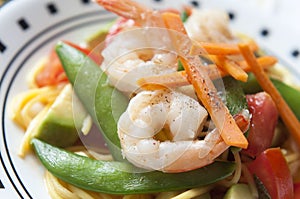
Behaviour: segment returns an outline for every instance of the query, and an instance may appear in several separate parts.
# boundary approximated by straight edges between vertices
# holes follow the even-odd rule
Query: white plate
[[[115,17],[90,1],[86,0],[18,0],[7,3],[0,10],[0,61],[1,95],[0,107],[1,117],[0,143],[1,147],[0,184],[0,198],[49,198],[43,180],[44,170],[36,158],[31,155],[22,160],[17,156],[17,152],[24,132],[13,123],[9,118],[9,104],[13,96],[22,91],[27,89],[25,82],[26,75],[33,64],[49,51],[56,42],[61,39],[69,40],[79,43],[107,22]],[[300,64],[300,36],[299,38],[300,28],[295,23],[300,16],[296,9],[300,6],[297,0],[284,1],[280,0],[229,0],[225,1],[221,0],[176,1],[168,0],[148,0],[143,2],[155,8],[170,7],[176,7],[183,3],[204,8],[217,8],[227,11],[232,18],[230,24],[234,30],[238,30],[252,36],[263,46],[279,56],[289,66],[289,70],[298,78],[300,73],[296,66]]]

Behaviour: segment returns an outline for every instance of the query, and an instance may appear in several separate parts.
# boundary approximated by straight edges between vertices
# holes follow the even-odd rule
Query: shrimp
[[[237,40],[236,39],[231,32],[229,28],[228,21],[228,15],[224,12],[219,11],[215,10],[203,10],[199,11],[195,9],[192,12],[191,16],[186,20],[185,27],[187,32],[191,39],[196,41],[199,42],[208,42],[231,43]]]
[[[142,29],[139,27],[163,27],[164,24],[159,12],[151,9],[129,0],[123,0],[119,1],[115,0],[97,0],[98,3],[106,9],[115,13],[126,19],[124,20],[132,20],[135,22],[126,23],[122,23],[122,28],[118,30],[118,34],[114,34],[113,37],[109,37],[107,47],[102,51],[103,61],[101,67],[108,75],[110,83],[119,90],[130,94],[137,91],[140,87],[137,83],[137,80],[143,77],[151,76],[155,76],[172,73],[177,71],[177,53],[172,52],[171,41],[167,32],[164,32],[159,29]]]
[[[155,11],[150,8],[147,7],[133,1],[129,0],[96,0],[97,3],[107,10],[127,19],[131,19],[135,21],[135,23],[141,25],[139,26],[148,27],[164,27],[164,24],[159,11]]]
[[[204,10],[200,11],[195,9],[193,9],[190,15],[185,24],[186,30],[191,39],[200,42],[212,42],[231,43],[237,40],[230,31],[228,21],[229,21],[228,16],[225,12],[214,10]],[[143,27],[159,27],[164,28],[165,26],[162,20],[161,16],[161,12],[152,10],[153,9],[149,8],[130,0],[97,0],[97,3],[103,7],[107,10],[127,19],[132,19],[139,25]]]
[[[136,27],[131,27],[122,32],[117,35],[102,52],[104,59],[103,63],[101,67],[108,75],[110,82],[118,89],[125,92],[134,92],[138,94],[131,99],[128,108],[121,116],[118,122],[118,135],[120,139],[123,154],[126,159],[136,166],[147,169],[173,173],[187,171],[202,167],[210,164],[229,147],[224,141],[220,134],[220,131],[224,132],[221,126],[221,122],[216,123],[217,119],[222,119],[221,115],[213,115],[213,119],[217,127],[208,133],[202,140],[198,139],[199,134],[202,130],[208,114],[206,110],[200,105],[198,101],[182,93],[168,89],[149,91],[141,91],[135,92],[139,87],[135,82],[142,77],[171,73],[177,71],[178,52],[184,56],[189,56],[191,41],[186,38],[180,39],[176,37],[178,46],[174,45],[174,38],[170,37],[169,32],[164,29],[165,24],[161,13],[142,6],[129,0],[98,0],[96,1],[106,9],[115,13],[124,18],[134,20],[135,25],[145,28],[135,31]],[[236,117],[236,122],[242,122],[239,126],[241,130],[249,126],[250,116],[249,111]],[[204,93],[211,93],[210,90],[214,93],[215,89],[210,80],[206,77],[205,84],[210,89]],[[155,33],[151,32],[151,26],[157,27],[161,30]],[[157,63],[156,57],[161,57],[158,59],[160,64]],[[214,98],[219,104],[218,98]],[[228,117],[230,112],[226,112]],[[208,109],[212,112],[215,110]]]
[[[157,39],[160,30],[149,30],[146,32],[140,29],[120,33],[111,40],[110,44],[102,51],[103,61],[101,65],[102,70],[106,72],[110,83],[119,90],[130,94],[134,92],[137,92],[140,87],[137,82],[137,80],[143,77],[154,76],[173,73],[177,71],[177,54],[169,50],[168,51],[170,43],[166,42],[160,42]],[[161,51],[155,47],[160,46]]]
[[[158,170],[170,173],[182,172],[191,170],[205,166],[211,163],[229,147],[222,139],[218,130],[215,129],[208,133],[202,141],[198,139],[199,134],[202,130],[207,118],[207,111],[199,103],[199,102],[188,96],[178,92],[169,90],[156,90],[154,91],[142,91],[132,98],[126,111],[122,114],[118,123],[118,134],[121,142],[122,152],[125,158],[136,166],[147,169],[154,170]],[[168,137],[162,140],[157,139],[161,133]],[[245,123],[249,123],[248,118]],[[248,113],[245,117],[249,117]]]

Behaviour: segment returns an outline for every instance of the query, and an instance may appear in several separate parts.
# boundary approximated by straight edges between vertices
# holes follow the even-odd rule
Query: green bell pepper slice
[[[31,142],[36,153],[44,166],[55,176],[67,182],[83,189],[99,192],[113,194],[131,194],[154,193],[165,191],[170,191],[181,190],[208,185],[224,179],[232,174],[235,169],[235,164],[228,162],[216,162],[200,169],[182,173],[165,173],[158,171],[145,171],[136,168],[129,163],[112,161],[106,161],[94,160],[53,146],[37,139],[33,139]]]
[[[285,100],[294,113],[298,119],[299,121],[300,119],[300,91],[286,84],[279,80],[272,78],[271,79],[271,80],[274,85]],[[248,76],[248,80],[246,83],[242,83],[242,85],[243,89],[246,94],[253,94],[262,91],[262,89],[257,81],[257,80],[253,74],[249,72]]]
[[[128,99],[123,94],[113,87],[109,85],[107,76],[94,61],[88,58],[85,54],[66,44],[59,42],[56,46],[56,50],[68,78],[71,83],[72,84],[76,94],[86,109],[93,119],[94,123],[97,125],[103,136],[113,156],[117,160],[121,160],[123,159],[120,148],[120,141],[117,133],[117,122],[120,116],[125,110],[128,104]]]

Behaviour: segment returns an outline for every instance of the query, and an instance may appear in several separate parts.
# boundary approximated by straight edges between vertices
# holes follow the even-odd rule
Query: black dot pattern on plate
[[[234,12],[232,11],[228,11],[228,16],[231,21],[235,19],[235,17],[236,17]]]
[[[54,15],[55,14],[58,12],[56,5],[52,3],[48,3],[50,4],[47,4],[47,8],[50,14]]]
[[[21,30],[26,30],[30,27],[27,21],[23,18],[22,18],[18,20],[18,22],[19,26],[23,29]]]
[[[300,54],[299,50],[298,49],[294,49],[294,51],[293,49],[291,53],[293,57],[298,57]]]
[[[0,181],[0,188],[3,189],[5,188],[1,180]]]
[[[194,0],[195,1],[190,1],[190,4],[194,7],[200,8],[198,7],[200,7],[200,3],[198,1]]]
[[[4,53],[4,52],[6,49],[6,45],[0,41],[0,52],[3,53]]]
[[[90,0],[82,0],[80,1],[84,4],[86,4],[90,3]]]
[[[269,36],[270,33],[268,29],[267,28],[263,28],[260,33],[261,35],[261,36],[265,37]]]

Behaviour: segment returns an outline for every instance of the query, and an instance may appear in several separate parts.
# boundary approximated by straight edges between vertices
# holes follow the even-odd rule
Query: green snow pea
[[[136,172],[135,167],[128,163],[123,162],[94,160],[53,146],[37,139],[33,139],[31,142],[35,150],[37,155],[43,164],[52,174],[65,181],[81,188],[93,191],[114,194],[128,194],[153,193],[165,191],[180,190],[202,186],[214,183],[231,175],[235,169],[235,164],[228,162],[216,162],[200,169],[182,173],[165,173],[157,171]]]
[[[116,160],[123,160],[120,149],[120,141],[117,132],[117,122],[120,116],[125,110],[128,104],[128,99],[123,94],[113,87],[109,85],[106,74],[101,70],[97,64],[90,59],[84,54],[69,45],[59,42],[56,47],[56,51],[61,61],[66,74],[74,89],[76,94],[86,109],[89,113],[100,130],[112,154]]]
[[[244,93],[243,89],[239,81],[230,76],[229,76],[222,78],[224,85],[224,91],[226,92],[221,93],[221,96],[224,100],[225,105],[227,106],[231,114],[234,115],[240,113],[242,110],[247,109],[248,109],[248,107],[245,94]]]
[[[299,121],[300,119],[300,95],[300,91],[284,83],[279,80],[272,78],[271,79],[271,80],[274,85],[280,93],[287,103],[294,113],[298,119]],[[246,83],[242,83],[242,86],[245,93],[250,94],[256,93],[262,91],[262,89],[257,81],[255,77],[252,73],[248,73],[248,80]]]

